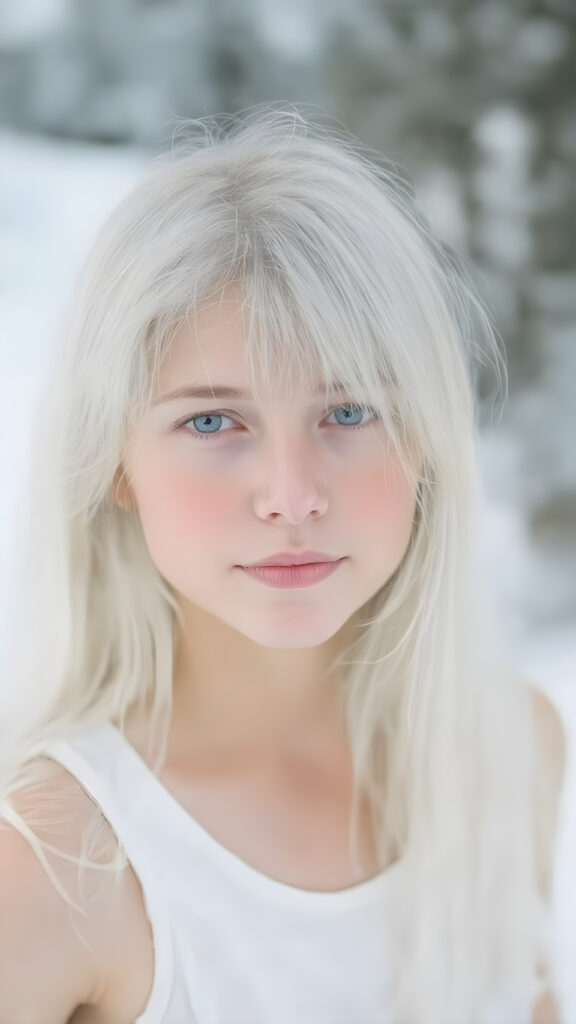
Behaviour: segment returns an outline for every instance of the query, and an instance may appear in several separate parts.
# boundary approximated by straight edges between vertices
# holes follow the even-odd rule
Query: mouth
[[[346,558],[341,558],[323,562],[309,563],[302,563],[298,565],[276,565],[272,564],[246,567],[239,565],[240,569],[255,580],[261,583],[275,588],[286,589],[309,587],[326,579],[336,571]]]
[[[322,552],[311,550],[299,552],[278,552],[262,560],[253,563],[243,564],[241,568],[250,569],[264,567],[293,567],[305,565],[318,565],[335,563],[341,560],[341,557],[332,555]]]

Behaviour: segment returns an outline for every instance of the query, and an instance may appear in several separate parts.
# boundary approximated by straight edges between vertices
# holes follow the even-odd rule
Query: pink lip
[[[244,567],[240,566],[243,572],[262,583],[275,588],[283,589],[308,587],[320,582],[336,571],[345,558],[326,562],[285,566],[277,565],[264,565]]]
[[[313,550],[307,550],[299,553],[291,552],[279,552],[260,561],[243,566],[243,568],[252,568],[262,566],[288,566],[334,562],[339,560],[338,556],[334,556],[321,552]]]

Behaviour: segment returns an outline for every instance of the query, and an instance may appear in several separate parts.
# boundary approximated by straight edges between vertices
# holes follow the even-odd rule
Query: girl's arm
[[[90,956],[73,930],[65,902],[55,889],[27,840],[7,823],[0,821],[0,1024],[13,1024],[20,1021],[38,1022],[42,1024],[61,1024],[69,1019],[78,1007],[89,1002],[97,981],[94,957]]]
[[[17,792],[10,805],[42,841],[56,849],[43,851],[59,885],[80,910],[71,906],[54,884],[27,838],[0,811],[0,1024],[64,1024],[81,1007],[87,1018],[117,1024],[130,1024],[140,1015],[149,997],[154,971],[153,939],[140,884],[127,862],[116,876],[104,868],[117,858],[118,841],[110,825],[79,783],[67,771],[48,761],[39,761],[37,782]],[[76,860],[82,849],[94,866],[86,866],[80,877]]]
[[[540,882],[541,891],[547,902],[551,899],[558,815],[565,773],[566,759],[566,739],[562,721],[554,705],[542,691],[532,687],[532,695],[537,732],[541,742],[542,762],[542,776],[537,779],[537,817],[544,841],[546,855]],[[548,964],[540,962],[536,970],[546,985],[533,1004],[532,1024],[563,1024],[555,997],[548,979]]]

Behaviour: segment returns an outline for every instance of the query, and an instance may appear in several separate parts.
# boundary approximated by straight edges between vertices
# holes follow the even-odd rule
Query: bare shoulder
[[[555,782],[557,790],[561,789],[566,767],[567,747],[565,728],[557,708],[549,696],[529,681],[532,704],[538,739],[543,757],[545,767],[553,783]]]
[[[40,1019],[47,1024],[69,1020],[133,1021],[143,1009],[151,982],[152,962],[151,939],[139,884],[125,858],[110,824],[75,778],[52,760],[39,758],[34,764],[34,773],[0,810],[0,914],[3,924],[0,936],[0,1023],[22,1019]],[[29,837],[20,831],[22,822],[42,844],[38,853]],[[89,862],[80,873],[77,859],[81,854]],[[82,1016],[82,1007],[95,1009],[92,1015]]]
[[[556,856],[556,845],[567,758],[567,740],[562,718],[553,701],[532,680],[524,678],[523,682],[528,685],[533,715],[535,742],[535,773],[534,777],[536,869],[539,889],[547,901],[550,897],[554,878]]]
[[[555,843],[558,821],[558,814],[566,767],[567,745],[565,729],[561,716],[552,700],[531,680],[523,679],[529,686],[538,752],[538,769],[536,779],[536,859],[539,888],[547,901],[550,896],[554,873],[555,855]],[[536,966],[537,975],[549,982],[534,1003],[532,1010],[531,1024],[560,1024],[560,1015],[557,1002],[549,976],[549,966],[545,959],[540,959]]]

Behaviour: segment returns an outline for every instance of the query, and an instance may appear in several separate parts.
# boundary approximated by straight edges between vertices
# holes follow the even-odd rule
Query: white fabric
[[[300,889],[265,876],[216,841],[188,814],[147,766],[119,730],[107,723],[66,740],[51,744],[45,753],[70,771],[98,805],[119,838],[141,885],[154,938],[155,958],[154,980],[147,1006],[134,1024],[375,1024],[384,1020],[387,989],[386,965],[392,963],[391,937],[385,926],[392,916],[393,901],[402,898],[405,866],[400,861],[371,880],[340,891],[322,892]],[[484,1024],[530,1024],[530,1010],[493,1003]]]

